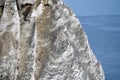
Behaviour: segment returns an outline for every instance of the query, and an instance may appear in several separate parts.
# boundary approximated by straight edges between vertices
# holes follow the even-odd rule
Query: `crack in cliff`
[[[5,1],[4,0],[0,0],[0,20],[2,16],[4,10],[2,9],[4,9],[4,5]]]

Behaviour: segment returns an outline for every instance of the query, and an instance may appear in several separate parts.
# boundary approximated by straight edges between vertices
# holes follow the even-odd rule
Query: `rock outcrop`
[[[0,80],[104,80],[104,73],[102,68],[100,64],[95,57],[88,43],[87,37],[81,26],[80,22],[79,21],[76,17],[74,13],[66,6],[65,5],[62,0],[0,0]]]

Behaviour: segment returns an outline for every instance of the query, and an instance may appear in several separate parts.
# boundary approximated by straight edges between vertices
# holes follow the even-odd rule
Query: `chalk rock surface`
[[[82,28],[80,23],[71,9],[70,9],[64,4],[62,0],[0,0],[0,80],[104,80],[104,73],[102,68],[100,64],[97,60],[95,56],[89,46],[87,37],[83,29]]]

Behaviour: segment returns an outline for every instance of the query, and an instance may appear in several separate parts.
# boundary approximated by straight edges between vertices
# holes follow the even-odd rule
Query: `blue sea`
[[[99,60],[103,67],[106,79],[107,80],[120,80],[120,15],[107,15],[103,16],[80,16],[79,18],[84,29],[88,37],[90,45],[92,49],[98,60]]]

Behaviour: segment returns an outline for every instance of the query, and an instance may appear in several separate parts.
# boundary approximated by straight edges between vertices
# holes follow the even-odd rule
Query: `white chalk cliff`
[[[104,73],[100,63],[98,62],[89,45],[87,37],[83,29],[82,28],[80,23],[71,9],[70,9],[64,4],[62,0],[0,0],[0,80],[105,80]]]

